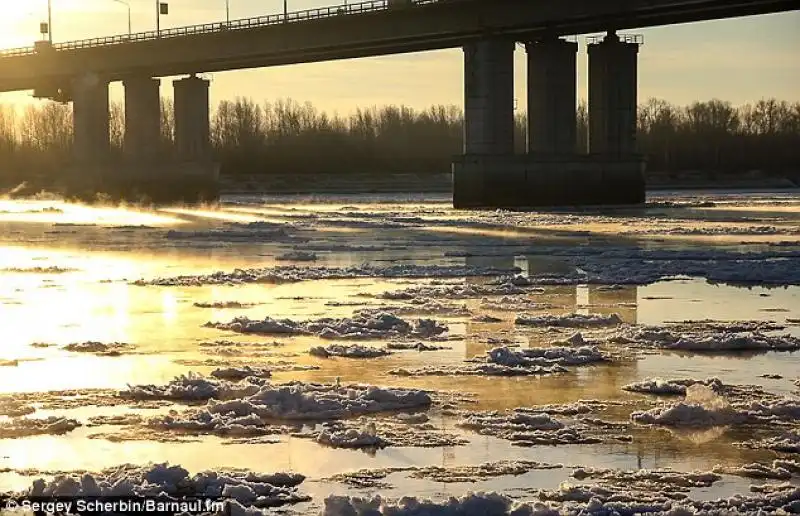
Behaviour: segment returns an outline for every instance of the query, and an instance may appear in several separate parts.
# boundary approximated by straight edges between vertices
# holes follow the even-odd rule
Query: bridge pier
[[[527,96],[528,102],[528,153],[567,154],[574,154],[576,150],[577,135],[576,109],[577,95],[577,56],[578,44],[558,38],[554,38],[526,43],[528,74]]]
[[[611,30],[601,42],[588,44],[589,66],[589,110],[590,124],[589,145],[591,153],[619,155],[626,155],[634,153],[636,149],[637,95],[638,43],[622,41],[615,32]]]
[[[490,39],[464,46],[465,106],[464,154],[514,154],[514,41]]]
[[[76,78],[72,82],[73,120],[73,149],[75,161],[82,165],[104,162],[108,157],[110,147],[109,124],[109,98],[108,81],[94,74],[89,74]]]
[[[209,81],[193,75],[173,82],[174,94],[175,140],[175,147],[178,159],[182,161],[204,161],[210,159],[210,122],[209,99]]]
[[[605,177],[599,194],[608,204],[629,204],[644,203],[645,196],[644,162],[636,152],[638,69],[639,42],[634,39],[622,41],[615,31],[610,31],[601,42],[588,44],[589,68],[589,153],[610,160],[638,160],[642,163],[639,174],[612,173]]]
[[[464,155],[469,158],[481,156],[502,156],[514,154],[514,41],[498,39],[488,39],[464,45],[464,84],[465,92]],[[480,206],[485,203],[486,182],[495,178],[487,176],[485,170],[478,168],[463,168],[456,170],[454,164],[453,189],[454,206],[463,208]]]
[[[125,96],[125,123],[124,150],[127,160],[138,163],[152,162],[158,158],[161,142],[160,80],[147,77],[133,77],[123,80]]]

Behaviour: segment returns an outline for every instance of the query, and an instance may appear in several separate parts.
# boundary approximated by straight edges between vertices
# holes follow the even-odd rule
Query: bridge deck
[[[800,0],[542,0],[414,0],[397,6],[396,0],[371,0],[361,3],[306,10],[254,18],[109,37],[57,43],[51,49],[30,47],[0,52],[0,92],[66,85],[74,77],[94,72],[112,81],[133,75],[158,77],[381,55],[457,47],[488,35],[501,36],[522,40],[536,37],[594,33],[612,29],[625,29],[776,12],[800,9]]]

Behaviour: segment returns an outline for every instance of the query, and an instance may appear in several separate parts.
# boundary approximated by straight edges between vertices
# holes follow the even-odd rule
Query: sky
[[[657,97],[680,105],[713,98],[731,101],[736,105],[772,97],[790,101],[800,101],[800,10],[788,13],[625,31],[645,36],[639,56],[639,99]],[[208,74],[212,80],[211,103],[243,96],[260,102],[288,98],[302,102],[309,101],[322,110],[346,114],[360,107],[400,104],[422,109],[435,104],[463,105],[463,56],[460,48],[442,51]],[[133,32],[155,29],[155,0],[52,0],[53,36],[55,42],[127,33],[129,2]],[[47,0],[0,0],[0,48],[29,46],[38,38],[39,23],[47,18]],[[161,18],[161,28],[222,21],[226,15],[226,0],[170,0],[170,14]],[[251,17],[282,12],[284,0],[228,0],[231,19]],[[519,108],[525,110],[525,52],[519,48],[516,54],[516,92]],[[578,97],[586,98],[587,71],[585,38],[581,36],[578,60]],[[331,5],[337,1],[288,0],[289,11]],[[34,102],[29,92],[0,94],[0,103],[24,104]],[[112,100],[123,100],[122,85],[111,84]],[[170,97],[172,78],[162,80],[162,94]]]

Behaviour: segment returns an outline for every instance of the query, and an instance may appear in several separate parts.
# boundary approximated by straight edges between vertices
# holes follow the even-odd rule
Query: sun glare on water
[[[119,207],[101,207],[50,201],[0,201],[0,223],[5,221],[74,224],[98,224],[118,226],[123,225],[144,225],[163,226],[179,224],[184,222],[176,217],[166,214],[142,211]]]

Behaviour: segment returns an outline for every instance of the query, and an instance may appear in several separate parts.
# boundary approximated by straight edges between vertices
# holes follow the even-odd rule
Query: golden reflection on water
[[[365,296],[408,287],[426,281],[361,279],[301,282],[290,284],[158,288],[133,286],[126,280],[163,275],[197,274],[240,267],[273,265],[279,247],[240,246],[230,249],[161,249],[158,241],[143,239],[142,249],[126,252],[96,249],[0,246],[0,327],[3,331],[0,359],[21,360],[18,366],[0,368],[0,393],[27,392],[68,389],[121,388],[127,384],[163,383],[189,370],[208,374],[216,365],[187,365],[213,360],[257,366],[279,360],[322,367],[316,371],[275,373],[275,381],[340,381],[422,388],[471,395],[474,409],[498,409],[590,399],[647,399],[621,391],[624,384],[649,376],[719,376],[732,383],[756,383],[781,393],[781,385],[757,377],[764,372],[794,375],[800,367],[800,357],[761,355],[749,358],[661,355],[609,365],[581,368],[559,376],[519,378],[455,377],[404,378],[387,374],[392,369],[431,365],[456,366],[491,349],[488,337],[505,337],[524,346],[543,345],[554,339],[545,332],[517,328],[513,323],[515,311],[493,311],[502,323],[478,323],[464,317],[449,318],[452,350],[429,353],[405,352],[374,360],[317,359],[306,354],[309,346],[321,344],[315,337],[283,338],[273,355],[226,357],[203,353],[198,342],[220,339],[270,343],[274,338],[236,335],[202,327],[207,321],[227,321],[237,316],[306,319],[349,316],[359,306],[376,306],[381,301]],[[717,462],[737,464],[769,458],[770,454],[731,447],[734,435],[724,428],[698,435],[677,435],[666,431],[636,430],[636,442],[629,445],[519,449],[497,439],[470,434],[471,446],[438,450],[388,449],[371,456],[353,451],[327,449],[305,440],[285,438],[277,445],[223,445],[219,438],[204,438],[202,443],[115,442],[87,438],[94,430],[83,428],[65,437],[50,436],[0,441],[0,467],[22,468],[95,469],[125,462],[171,461],[195,471],[222,466],[268,470],[292,469],[317,477],[359,468],[417,464],[474,464],[507,458],[626,467],[684,466],[688,469],[708,469]],[[618,313],[628,323],[656,324],[671,320],[712,318],[725,320],[800,317],[800,289],[737,289],[684,279],[641,287],[553,286],[524,297],[528,301],[552,306],[543,312]],[[175,209],[157,213],[69,206],[63,213],[0,214],[16,221],[123,224],[169,225],[186,223],[186,218],[246,222],[295,212],[266,204],[262,212]],[[446,259],[449,264],[520,266],[525,272],[569,272],[572,268],[555,258],[506,257]],[[131,343],[137,347],[134,353],[117,357],[86,356],[58,349],[65,344],[89,340]],[[393,255],[343,253],[327,256],[324,265],[350,265]],[[194,302],[237,301],[254,305],[244,309],[206,309],[193,306]],[[55,266],[76,270],[57,274],[5,272],[1,269]],[[334,212],[346,206],[292,205],[299,212]],[[475,312],[483,312],[480,300],[455,300]],[[629,407],[604,415],[610,419],[627,419]],[[453,421],[433,415],[436,425],[452,430]],[[510,233],[469,230],[472,234],[505,236]],[[100,413],[126,413],[126,408],[101,408]],[[434,247],[425,258],[436,257],[440,263],[442,250]],[[73,418],[94,410],[62,411]],[[333,228],[353,235],[362,231],[355,228]],[[54,344],[48,348],[30,347],[35,342]],[[481,278],[462,281],[485,284]],[[0,491],[8,481],[0,477]],[[378,347],[385,342],[364,342]]]
[[[166,226],[184,223],[181,219],[161,213],[150,212],[135,208],[92,206],[55,201],[6,201],[0,200],[0,222],[26,222],[72,224],[132,225]]]

